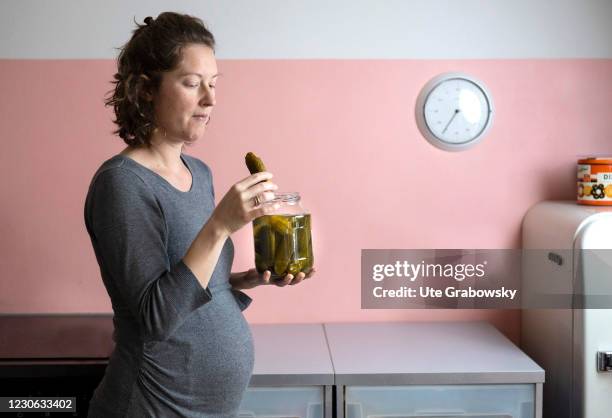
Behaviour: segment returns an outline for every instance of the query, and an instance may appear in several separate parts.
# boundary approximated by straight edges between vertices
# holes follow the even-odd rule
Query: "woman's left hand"
[[[253,268],[245,272],[233,275],[230,281],[233,287],[239,289],[251,289],[260,285],[267,285],[272,284],[281,287],[288,285],[295,285],[312,276],[315,272],[314,268],[307,273],[301,272],[296,275],[288,274],[283,278],[278,278],[271,281],[271,272],[267,269],[262,275],[254,268]]]

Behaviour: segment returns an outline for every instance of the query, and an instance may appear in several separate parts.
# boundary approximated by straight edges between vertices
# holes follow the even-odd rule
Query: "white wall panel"
[[[156,16],[160,11],[171,10],[197,15],[206,21],[218,40],[218,59],[301,59],[305,58],[356,59],[414,58],[418,59],[509,58],[612,58],[612,0],[199,0],[153,1],[0,0],[0,58],[24,58],[45,59],[112,58],[117,55],[114,49],[127,40],[134,26],[132,19],[136,17],[139,22],[148,15]]]

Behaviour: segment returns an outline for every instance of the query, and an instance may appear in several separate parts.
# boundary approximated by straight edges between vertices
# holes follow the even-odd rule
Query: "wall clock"
[[[480,81],[464,73],[451,72],[438,75],[429,81],[422,89],[417,99],[415,113],[418,128],[427,141],[438,148],[448,151],[459,151],[467,149],[478,143],[485,135],[492,123],[494,110],[492,98],[486,86]]]

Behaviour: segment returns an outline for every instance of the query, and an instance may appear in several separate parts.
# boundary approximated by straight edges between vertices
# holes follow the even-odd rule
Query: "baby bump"
[[[228,290],[213,292],[213,299],[191,314],[167,341],[157,343],[153,346],[146,349],[144,371],[150,373],[150,377],[163,385],[168,392],[174,392],[177,397],[191,398],[192,406],[204,409],[209,405],[223,406],[225,408],[237,408],[248,385],[254,365],[254,348],[250,329],[232,293]]]
[[[197,338],[203,349],[199,350],[199,356],[195,356],[192,360],[192,366],[198,369],[198,363],[207,365],[216,370],[215,376],[227,379],[232,375],[242,378],[246,374],[250,380],[254,361],[254,350],[252,336],[249,326],[238,306],[234,296],[230,291],[223,291],[213,294],[212,303],[205,305],[198,310],[198,314],[200,326],[196,329]]]

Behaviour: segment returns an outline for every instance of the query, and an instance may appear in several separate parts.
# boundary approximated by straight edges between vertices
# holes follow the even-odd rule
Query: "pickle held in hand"
[[[245,155],[245,162],[250,173],[253,174],[266,171],[266,168],[262,160],[253,153],[250,152]]]

